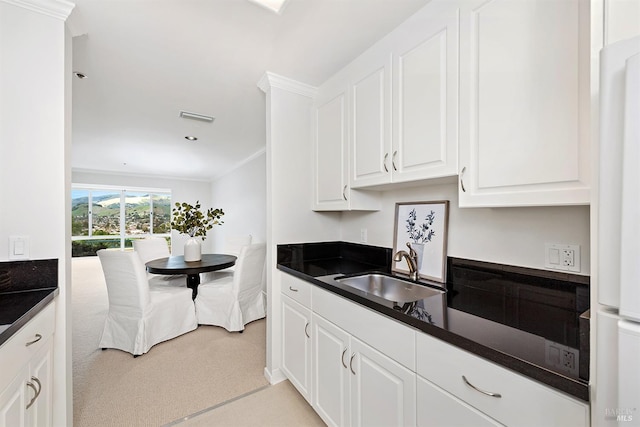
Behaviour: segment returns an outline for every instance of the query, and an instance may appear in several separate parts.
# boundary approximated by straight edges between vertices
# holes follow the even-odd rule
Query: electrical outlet
[[[548,340],[545,340],[545,365],[549,368],[553,368],[558,371],[568,373],[575,377],[577,377],[579,373],[579,350],[569,347],[565,345]]]
[[[562,365],[569,370],[574,370],[576,367],[576,357],[575,353],[566,350],[562,350]]]
[[[575,255],[573,250],[571,249],[563,249],[561,253],[562,253],[562,264],[565,266],[569,267],[573,267],[575,264]]]
[[[361,228],[360,233],[360,243],[367,243],[367,229],[365,228]]]
[[[545,267],[556,270],[580,272],[580,245],[558,244],[553,244],[547,243],[545,246]]]

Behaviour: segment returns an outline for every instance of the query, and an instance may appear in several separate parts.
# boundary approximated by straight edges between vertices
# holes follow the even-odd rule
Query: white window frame
[[[162,188],[139,187],[87,184],[77,184],[72,184],[72,190],[83,190],[88,191],[88,204],[89,208],[88,217],[88,236],[71,236],[71,241],[92,240],[115,240],[120,239],[120,248],[124,250],[127,237],[131,239],[149,237],[147,236],[170,237],[172,233],[153,233],[153,194],[167,195],[172,199],[172,193],[170,189]],[[93,191],[112,191],[115,193],[120,193],[120,232],[119,236],[93,235],[93,215],[91,210],[93,195]],[[126,194],[132,192],[149,194],[150,212],[150,224],[149,233],[131,235],[126,233],[125,204]]]

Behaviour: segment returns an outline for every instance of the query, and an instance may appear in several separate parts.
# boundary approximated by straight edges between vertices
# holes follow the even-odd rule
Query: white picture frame
[[[409,253],[408,242],[417,253],[418,257],[417,265],[420,278],[442,283],[446,283],[446,266],[449,200],[439,201],[409,202],[397,202],[395,210],[394,243],[393,253],[403,250]],[[404,274],[409,274],[408,263],[404,260],[397,262],[393,261],[392,271]]]

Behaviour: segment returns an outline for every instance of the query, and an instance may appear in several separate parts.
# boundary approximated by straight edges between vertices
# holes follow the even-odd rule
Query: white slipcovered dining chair
[[[101,263],[107,287],[109,307],[99,346],[104,349],[111,348],[123,350],[136,356],[146,353],[154,345],[181,335],[197,328],[197,323],[191,288],[165,286],[150,287],[145,273],[145,269],[137,253],[133,251],[123,251],[102,249],[97,252]]]
[[[224,238],[224,246],[221,253],[232,255],[238,257],[243,247],[252,244],[252,234],[247,234],[245,235],[231,235]],[[236,268],[237,262],[234,266],[221,270],[210,272],[201,273],[200,276],[201,283],[208,282],[233,275]]]
[[[198,288],[198,294],[195,301],[196,313],[199,324],[214,325],[223,327],[229,331],[243,331],[245,324],[265,317],[265,308],[263,292],[265,284],[264,275],[266,252],[266,243],[258,243],[244,246],[240,252],[233,274],[223,276],[214,280],[200,284]]]
[[[159,237],[150,237],[146,238],[133,240],[133,248],[140,258],[143,264],[145,264],[149,261],[162,258],[166,258],[171,255],[166,239]],[[151,286],[163,285],[178,286],[186,286],[186,275],[160,275],[147,272],[147,277]]]

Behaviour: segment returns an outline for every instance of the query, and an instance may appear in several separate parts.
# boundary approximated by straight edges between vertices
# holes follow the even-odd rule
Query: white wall
[[[0,56],[2,64],[0,68],[0,187],[0,261],[9,260],[9,236],[21,235],[30,237],[30,259],[59,259],[58,282],[60,293],[56,300],[56,330],[54,338],[54,395],[53,399],[54,425],[71,425],[70,352],[70,326],[69,322],[70,295],[68,270],[70,241],[66,234],[67,218],[67,197],[68,145],[65,125],[69,123],[65,103],[65,77],[72,70],[64,68],[69,64],[68,48],[64,21],[70,12],[69,5],[52,2],[39,2],[38,12],[0,1]],[[24,7],[30,7],[29,2],[24,2]]]
[[[345,212],[342,216],[342,240],[360,243],[360,229],[367,228],[368,244],[392,248],[396,202],[439,200],[449,200],[448,256],[464,258],[527,267],[544,269],[544,243],[560,243],[581,245],[581,274],[590,275],[589,206],[555,207],[491,208],[458,208],[457,184],[451,184],[416,187],[383,192],[382,210],[378,212]]]
[[[277,76],[267,73],[258,86],[266,93],[266,124],[267,128],[266,153],[267,164],[266,168],[267,198],[266,209],[267,247],[267,349],[265,374],[272,383],[285,379],[279,369],[281,362],[281,322],[280,273],[276,268],[276,245],[282,243],[331,240],[338,240],[340,236],[340,213],[317,214],[311,210],[312,196],[312,151],[310,142],[312,133],[311,111],[314,88]]]
[[[122,187],[129,186],[162,189],[170,189],[172,196],[172,203],[179,202],[186,202],[194,205],[197,200],[201,201],[202,209],[215,208],[219,206],[211,206],[211,184],[209,181],[187,180],[131,175],[124,175],[84,171],[73,171],[72,182],[76,184],[112,185]],[[184,243],[186,241],[186,237],[172,230],[172,253],[175,255],[182,255]],[[203,242],[202,248],[203,252],[210,252],[214,249],[210,237]],[[214,232],[212,229],[209,233]]]
[[[209,233],[214,252],[224,251],[226,238],[231,237],[250,234],[253,242],[266,242],[266,152],[262,151],[231,172],[214,181],[212,185],[212,195],[211,199],[214,206],[222,208],[225,212],[223,225],[214,227]]]

